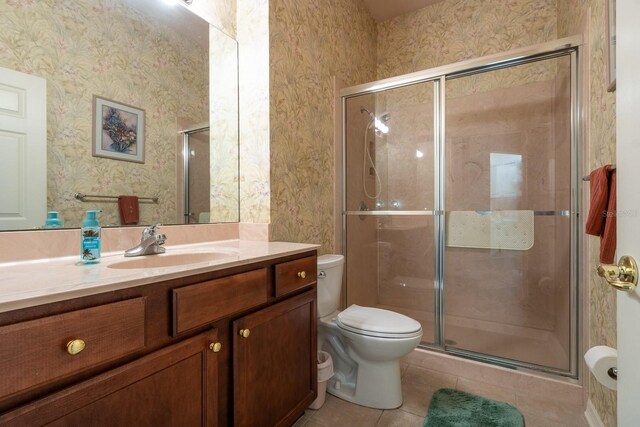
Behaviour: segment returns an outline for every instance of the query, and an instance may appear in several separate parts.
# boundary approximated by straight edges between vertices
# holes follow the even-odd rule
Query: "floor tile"
[[[410,365],[406,370],[403,377],[403,382],[408,382],[428,386],[434,388],[455,388],[457,376],[412,365]]]
[[[424,417],[415,415],[405,411],[399,409],[395,410],[385,410],[382,415],[377,424],[376,427],[421,427],[424,421]]]
[[[419,384],[408,382],[402,384],[403,400],[403,404],[399,409],[413,414],[418,416],[425,417],[433,395],[439,388],[431,387],[423,384]]]
[[[374,409],[361,406],[348,402],[331,395],[328,395],[323,407],[316,412],[304,426],[307,427],[311,425],[315,426],[336,427],[348,427],[352,426],[365,427],[374,427],[378,421],[382,414],[382,410]]]
[[[522,412],[525,422],[526,427],[575,427],[579,426],[582,427],[584,424],[572,424],[546,418],[537,414],[533,414],[525,412]]]
[[[527,374],[523,374],[516,379],[516,393],[522,395],[538,396],[572,405],[582,405],[584,388],[576,384],[572,384],[558,380],[542,378]]]
[[[563,402],[553,400],[553,398],[546,398],[535,396],[523,396],[517,393],[516,398],[516,407],[522,412],[542,416],[547,419],[569,425],[581,426],[584,425],[584,410],[581,405],[569,405]]]
[[[411,353],[426,353],[408,360],[420,360],[419,365],[423,368],[461,377],[464,377],[485,383],[508,387],[516,388],[516,377],[519,375],[513,370],[487,365],[487,364],[448,355],[436,354],[430,354],[422,350],[415,350]]]
[[[516,394],[513,389],[484,383],[466,378],[459,377],[457,382],[456,389],[462,391],[483,397],[489,399],[505,402],[513,406],[516,406]]]

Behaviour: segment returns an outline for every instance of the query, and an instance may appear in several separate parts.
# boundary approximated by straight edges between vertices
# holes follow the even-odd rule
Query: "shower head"
[[[372,112],[363,107],[361,107],[360,113],[366,113],[370,116],[371,120],[367,127],[369,128],[374,125],[377,132],[382,132],[380,133],[386,134],[389,132],[389,128],[384,123],[388,122],[392,116],[387,112],[382,115],[380,119],[375,116]]]
[[[374,114],[367,109],[363,107],[361,107],[360,111],[361,113],[365,113],[365,112],[373,119],[375,117]]]

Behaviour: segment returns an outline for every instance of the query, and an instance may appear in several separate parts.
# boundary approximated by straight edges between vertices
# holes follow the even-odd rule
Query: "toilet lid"
[[[348,327],[351,329],[388,334],[407,334],[416,332],[421,330],[421,326],[419,322],[407,316],[387,310],[369,307],[363,307],[356,305],[351,305],[350,307],[339,313],[337,317],[338,323]]]

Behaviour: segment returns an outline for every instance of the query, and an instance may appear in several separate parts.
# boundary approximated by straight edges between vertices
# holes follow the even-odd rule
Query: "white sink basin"
[[[107,268],[118,269],[132,269],[159,268],[186,265],[206,262],[217,261],[236,256],[236,253],[226,252],[215,252],[199,252],[191,253],[169,254],[150,255],[137,257],[123,261],[108,265]]]

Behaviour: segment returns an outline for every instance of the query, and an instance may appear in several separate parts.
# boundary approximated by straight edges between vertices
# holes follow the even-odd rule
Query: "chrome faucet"
[[[144,229],[142,235],[140,244],[130,249],[126,250],[124,256],[129,257],[149,255],[165,253],[165,248],[161,246],[165,243],[167,237],[163,234],[157,234],[156,232],[161,225],[162,224],[156,224]]]

